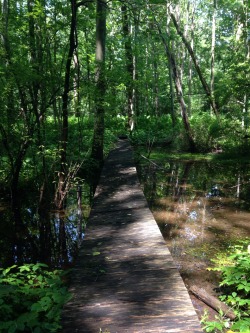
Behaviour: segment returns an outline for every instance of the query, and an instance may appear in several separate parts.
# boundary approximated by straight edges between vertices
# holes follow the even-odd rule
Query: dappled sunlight
[[[148,204],[140,188],[135,168],[127,167],[115,162],[115,156],[111,156],[111,160],[107,161],[97,190],[87,226],[85,238],[74,272],[73,283],[71,290],[74,294],[74,298],[67,306],[64,312],[65,333],[72,331],[72,322],[75,327],[84,327],[84,332],[94,332],[98,329],[123,332],[150,332],[154,330],[173,332],[183,331],[183,326],[193,332],[200,332],[200,325],[185,286],[152,213],[148,208]]]

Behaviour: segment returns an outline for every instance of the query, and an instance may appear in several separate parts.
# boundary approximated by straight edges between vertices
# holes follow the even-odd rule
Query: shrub
[[[172,140],[173,136],[173,131],[171,118],[168,114],[160,117],[152,116],[141,116],[136,119],[136,126],[132,136],[132,142],[135,144],[139,144],[146,145],[153,142],[156,143],[160,143],[165,141]]]
[[[193,133],[195,142],[197,147],[200,152],[208,152],[218,145],[218,142],[222,135],[222,131],[221,124],[219,124],[218,119],[214,116],[207,112],[204,112],[191,117],[190,119],[190,123]]]
[[[250,246],[246,244],[250,241],[248,240],[240,244],[235,246],[232,252],[227,259],[226,264],[220,261],[220,259],[214,260],[215,263],[220,264],[214,268],[209,268],[212,270],[221,272],[222,280],[220,284],[224,293],[220,298],[223,301],[231,307],[232,307],[237,317],[231,326],[231,332],[235,332],[250,333],[250,261]],[[224,320],[224,325],[222,319],[223,315],[221,315],[216,325],[214,324],[217,322],[210,322],[203,319],[203,323],[207,332],[214,332],[223,331],[223,328],[228,327],[227,325],[228,321]],[[212,330],[212,327],[216,328],[218,330]]]
[[[26,264],[22,266],[15,265],[6,269],[0,269],[0,331],[3,333],[28,332],[40,333],[47,332],[57,332],[60,327],[60,315],[63,304],[70,299],[70,295],[62,281],[62,277],[65,273],[59,270],[49,271],[45,264]]]

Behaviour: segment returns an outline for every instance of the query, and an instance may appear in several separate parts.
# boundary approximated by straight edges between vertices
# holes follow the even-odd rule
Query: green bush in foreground
[[[235,321],[231,324],[226,318],[225,320],[222,312],[219,317],[217,316],[218,321],[211,322],[207,321],[206,314],[202,321],[206,332],[224,332],[226,327],[231,329],[227,332],[233,333],[237,332],[250,333],[250,245],[247,246],[249,240],[247,240],[246,244],[235,246],[232,254],[230,254],[225,263],[219,259],[213,261],[219,266],[209,269],[221,272],[222,279],[220,286],[225,290],[224,295],[220,296],[220,299],[232,308],[236,315]]]
[[[60,316],[63,305],[70,299],[70,295],[63,283],[62,278],[65,273],[59,270],[49,271],[47,265],[43,264],[26,264],[22,266],[15,265],[6,269],[0,269],[0,332],[4,333],[25,332],[32,332],[36,333],[49,332],[57,332],[60,327]]]

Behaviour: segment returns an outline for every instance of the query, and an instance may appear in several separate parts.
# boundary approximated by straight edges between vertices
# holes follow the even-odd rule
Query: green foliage
[[[205,113],[200,113],[195,115],[190,118],[190,122],[193,132],[194,138],[198,151],[202,152],[206,152],[213,151],[211,150],[219,145],[217,144],[221,144],[221,141],[224,135],[224,121],[221,119],[219,120],[208,112],[203,112]]]
[[[0,331],[3,333],[28,332],[40,333],[45,332],[57,332],[60,327],[60,315],[63,304],[70,299],[70,295],[67,290],[62,281],[63,273],[57,270],[51,272],[45,264],[26,264],[18,267],[17,265],[4,269],[0,269]]]
[[[171,118],[168,114],[160,117],[150,116],[141,116],[137,118],[136,123],[136,128],[133,134],[132,138],[132,142],[137,145],[147,145],[150,143],[164,143],[164,141],[168,141],[172,140],[173,136],[173,130]]]
[[[229,319],[225,319],[223,316],[223,312],[220,311],[218,315],[215,316],[216,321],[209,321],[208,318],[208,314],[206,310],[201,321],[202,326],[203,324],[203,329],[207,332],[221,332],[230,327]]]
[[[209,268],[212,270],[221,272],[222,280],[220,284],[225,293],[225,294],[221,296],[221,300],[233,308],[236,315],[237,316],[231,327],[234,332],[249,332],[250,322],[250,252],[249,239],[238,245],[234,246],[232,252],[224,263],[220,257],[213,261],[219,265],[214,268]],[[202,320],[206,331],[207,332],[221,332],[226,326],[226,321],[222,315],[216,318],[217,322],[208,322],[206,314]]]
[[[127,117],[126,117],[119,114],[117,116],[113,115],[113,116],[106,117],[105,121],[105,125],[104,146],[104,150],[105,156],[110,150],[110,148],[113,148],[114,143],[120,135],[128,135],[128,131],[126,127],[127,121]]]
[[[249,148],[249,144],[247,140],[243,138],[247,137],[246,131],[242,129],[240,121],[237,117],[232,118],[228,116],[221,116],[217,118],[209,113],[204,111],[204,113],[194,114],[190,119],[190,123],[197,148],[199,152],[210,152],[215,149],[222,148],[223,152],[232,153],[236,150],[238,155],[243,154],[247,152]]]

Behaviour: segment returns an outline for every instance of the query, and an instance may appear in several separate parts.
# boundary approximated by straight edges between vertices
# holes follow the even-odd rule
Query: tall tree
[[[212,24],[212,31],[211,50],[211,75],[210,86],[212,98],[214,99],[214,88],[215,72],[214,74],[215,66],[215,54],[216,36],[216,26],[217,8],[217,0],[213,0],[213,5]]]
[[[196,151],[196,147],[192,133],[192,132],[187,111],[187,107],[184,98],[182,88],[182,83],[180,73],[175,57],[168,44],[161,30],[160,25],[156,22],[160,36],[165,47],[165,51],[167,56],[167,58],[170,64],[171,72],[175,86],[178,101],[180,106],[182,119],[188,140],[191,152],[195,152]]]
[[[170,15],[177,32],[181,38],[189,53],[193,61],[193,62],[201,83],[208,98],[210,104],[216,116],[218,116],[218,108],[214,99],[210,88],[201,70],[197,57],[194,52],[188,40],[185,36],[175,16],[174,10],[170,7]]]
[[[26,46],[29,51],[28,55],[30,56],[29,63],[23,54],[22,49],[15,50],[13,46],[14,41],[19,42],[20,39],[24,46],[26,41],[23,40],[23,34],[20,29],[20,34],[12,40],[9,35],[13,33],[13,27],[18,29],[14,22],[15,14],[17,17],[17,8],[14,6],[10,6],[10,1],[4,0],[3,5],[3,24],[4,28],[2,31],[3,51],[5,62],[4,67],[4,74],[3,79],[5,82],[1,96],[3,104],[2,109],[3,121],[5,115],[8,119],[8,129],[4,128],[3,124],[0,125],[0,130],[4,147],[8,156],[11,170],[10,175],[10,186],[12,201],[16,201],[20,175],[26,154],[31,145],[37,126],[40,121],[38,114],[38,106],[37,102],[39,75],[40,77],[39,68],[35,66],[34,51],[35,33],[32,29],[33,11],[28,0],[27,6],[30,13],[29,18],[29,29],[26,38],[28,41]],[[22,55],[24,59],[18,63],[18,59]],[[26,65],[26,72],[23,71]]]
[[[62,123],[61,136],[60,145],[61,143],[60,152],[60,170],[58,180],[58,186],[56,192],[55,204],[58,209],[63,209],[63,203],[66,193],[66,188],[67,186],[66,181],[68,173],[67,153],[68,139],[68,135],[69,99],[70,86],[71,74],[71,67],[73,59],[74,53],[77,47],[77,34],[76,27],[77,11],[77,7],[76,0],[71,0],[71,21],[69,39],[69,46],[68,53],[66,61],[65,71],[64,84],[62,98]]]
[[[249,20],[249,7],[247,1],[243,0],[243,6],[244,20],[243,24],[245,32],[245,39],[246,57],[246,62],[250,63],[250,39]],[[243,102],[243,106],[242,125],[246,130],[249,125],[248,120],[249,114],[248,116],[249,108],[249,89],[247,89],[244,95]],[[249,80],[250,75],[248,73],[247,78]]]
[[[95,95],[95,119],[93,139],[92,146],[92,150],[91,157],[102,164],[103,158],[104,132],[105,100],[106,88],[105,63],[105,57],[106,35],[106,15],[107,5],[106,0],[97,0],[96,3],[96,61],[96,67],[95,80],[96,84]]]
[[[191,115],[192,105],[192,90],[193,83],[192,85],[193,74],[193,70],[192,59],[189,54],[188,71],[188,114]],[[188,1],[188,11],[190,10],[191,12],[189,16],[190,16],[190,22],[191,20],[190,29],[190,45],[193,50],[194,46],[194,18],[195,8],[195,4],[191,4],[191,1]]]
[[[122,16],[123,24],[123,33],[125,42],[126,70],[126,78],[127,100],[127,107],[126,105],[128,120],[128,126],[131,132],[134,128],[134,91],[133,86],[134,72],[133,57],[131,41],[131,26],[129,22],[128,9],[126,4],[124,3],[121,7]]]

